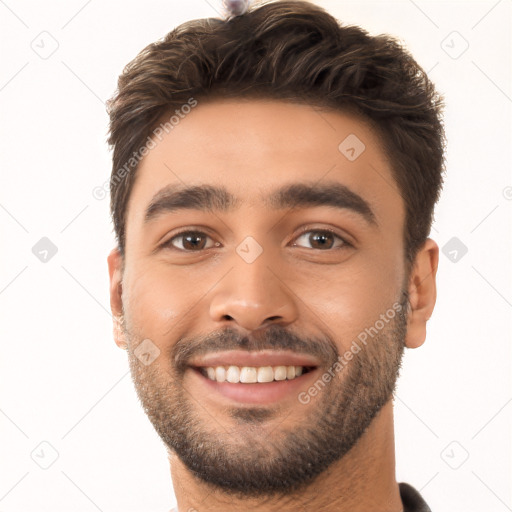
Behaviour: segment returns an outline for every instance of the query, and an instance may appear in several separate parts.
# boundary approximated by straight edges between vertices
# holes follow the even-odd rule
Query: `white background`
[[[108,120],[104,103],[113,93],[121,69],[144,47],[188,19],[218,15],[219,0],[161,1],[107,0],[30,1],[0,0],[0,131],[1,150],[0,171],[0,342],[0,512],[29,511],[167,511],[174,501],[165,449],[139,405],[128,372],[126,353],[116,348],[111,335],[106,257],[114,243],[107,199],[95,200],[91,190],[108,182],[111,162],[106,140]],[[500,512],[512,510],[511,431],[512,424],[511,345],[512,282],[511,277],[512,189],[511,160],[511,37],[512,1],[419,1],[342,2],[317,1],[345,24],[357,24],[375,34],[386,32],[401,38],[446,98],[447,178],[431,235],[441,247],[456,236],[469,251],[455,263],[442,253],[438,273],[438,300],[423,347],[406,352],[395,399],[397,478],[420,489],[433,511]],[[45,264],[31,250],[42,237],[48,237],[59,251]],[[54,54],[43,60],[34,50],[44,36],[46,49],[59,44]],[[59,457],[47,470],[38,466],[52,461],[52,449]]]

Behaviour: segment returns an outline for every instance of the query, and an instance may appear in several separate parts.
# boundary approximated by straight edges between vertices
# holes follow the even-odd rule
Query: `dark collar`
[[[403,512],[432,512],[431,510],[420,494],[415,488],[410,485],[403,482],[399,484],[400,495],[404,508]]]

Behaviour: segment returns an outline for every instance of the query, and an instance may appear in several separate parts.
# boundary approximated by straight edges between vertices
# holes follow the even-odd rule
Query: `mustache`
[[[177,369],[182,373],[188,367],[191,358],[222,351],[235,350],[255,351],[270,350],[287,350],[302,354],[314,356],[326,365],[333,364],[338,358],[339,352],[333,340],[329,336],[317,337],[301,337],[279,325],[275,324],[269,327],[248,334],[244,334],[231,327],[196,337],[179,339],[174,346],[171,355]]]

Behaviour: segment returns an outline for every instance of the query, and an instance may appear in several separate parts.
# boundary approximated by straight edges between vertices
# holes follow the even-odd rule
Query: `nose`
[[[297,297],[284,281],[275,265],[270,266],[268,259],[262,255],[250,264],[240,259],[235,262],[234,266],[212,291],[213,295],[210,305],[210,316],[213,321],[220,324],[236,325],[251,332],[274,323],[284,326],[293,323],[298,317]]]

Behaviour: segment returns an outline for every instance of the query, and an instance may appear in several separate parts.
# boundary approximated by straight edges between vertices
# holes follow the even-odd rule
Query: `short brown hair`
[[[323,9],[304,0],[269,2],[242,15],[223,20],[214,18],[194,20],[180,25],[161,40],[147,46],[123,71],[118,81],[118,91],[108,103],[110,119],[109,143],[113,148],[113,164],[111,182],[111,212],[120,251],[124,256],[126,207],[136,177],[137,161],[130,157],[142,146],[163,115],[179,109],[193,97],[197,100],[220,97],[282,99],[358,113],[377,130],[392,166],[394,176],[405,205],[406,215],[404,229],[405,258],[408,269],[430,232],[435,204],[438,200],[443,182],[444,160],[444,132],[441,119],[442,99],[423,70],[397,40],[387,35],[371,36],[359,27],[341,25]],[[121,180],[118,171],[124,167],[127,171]]]

